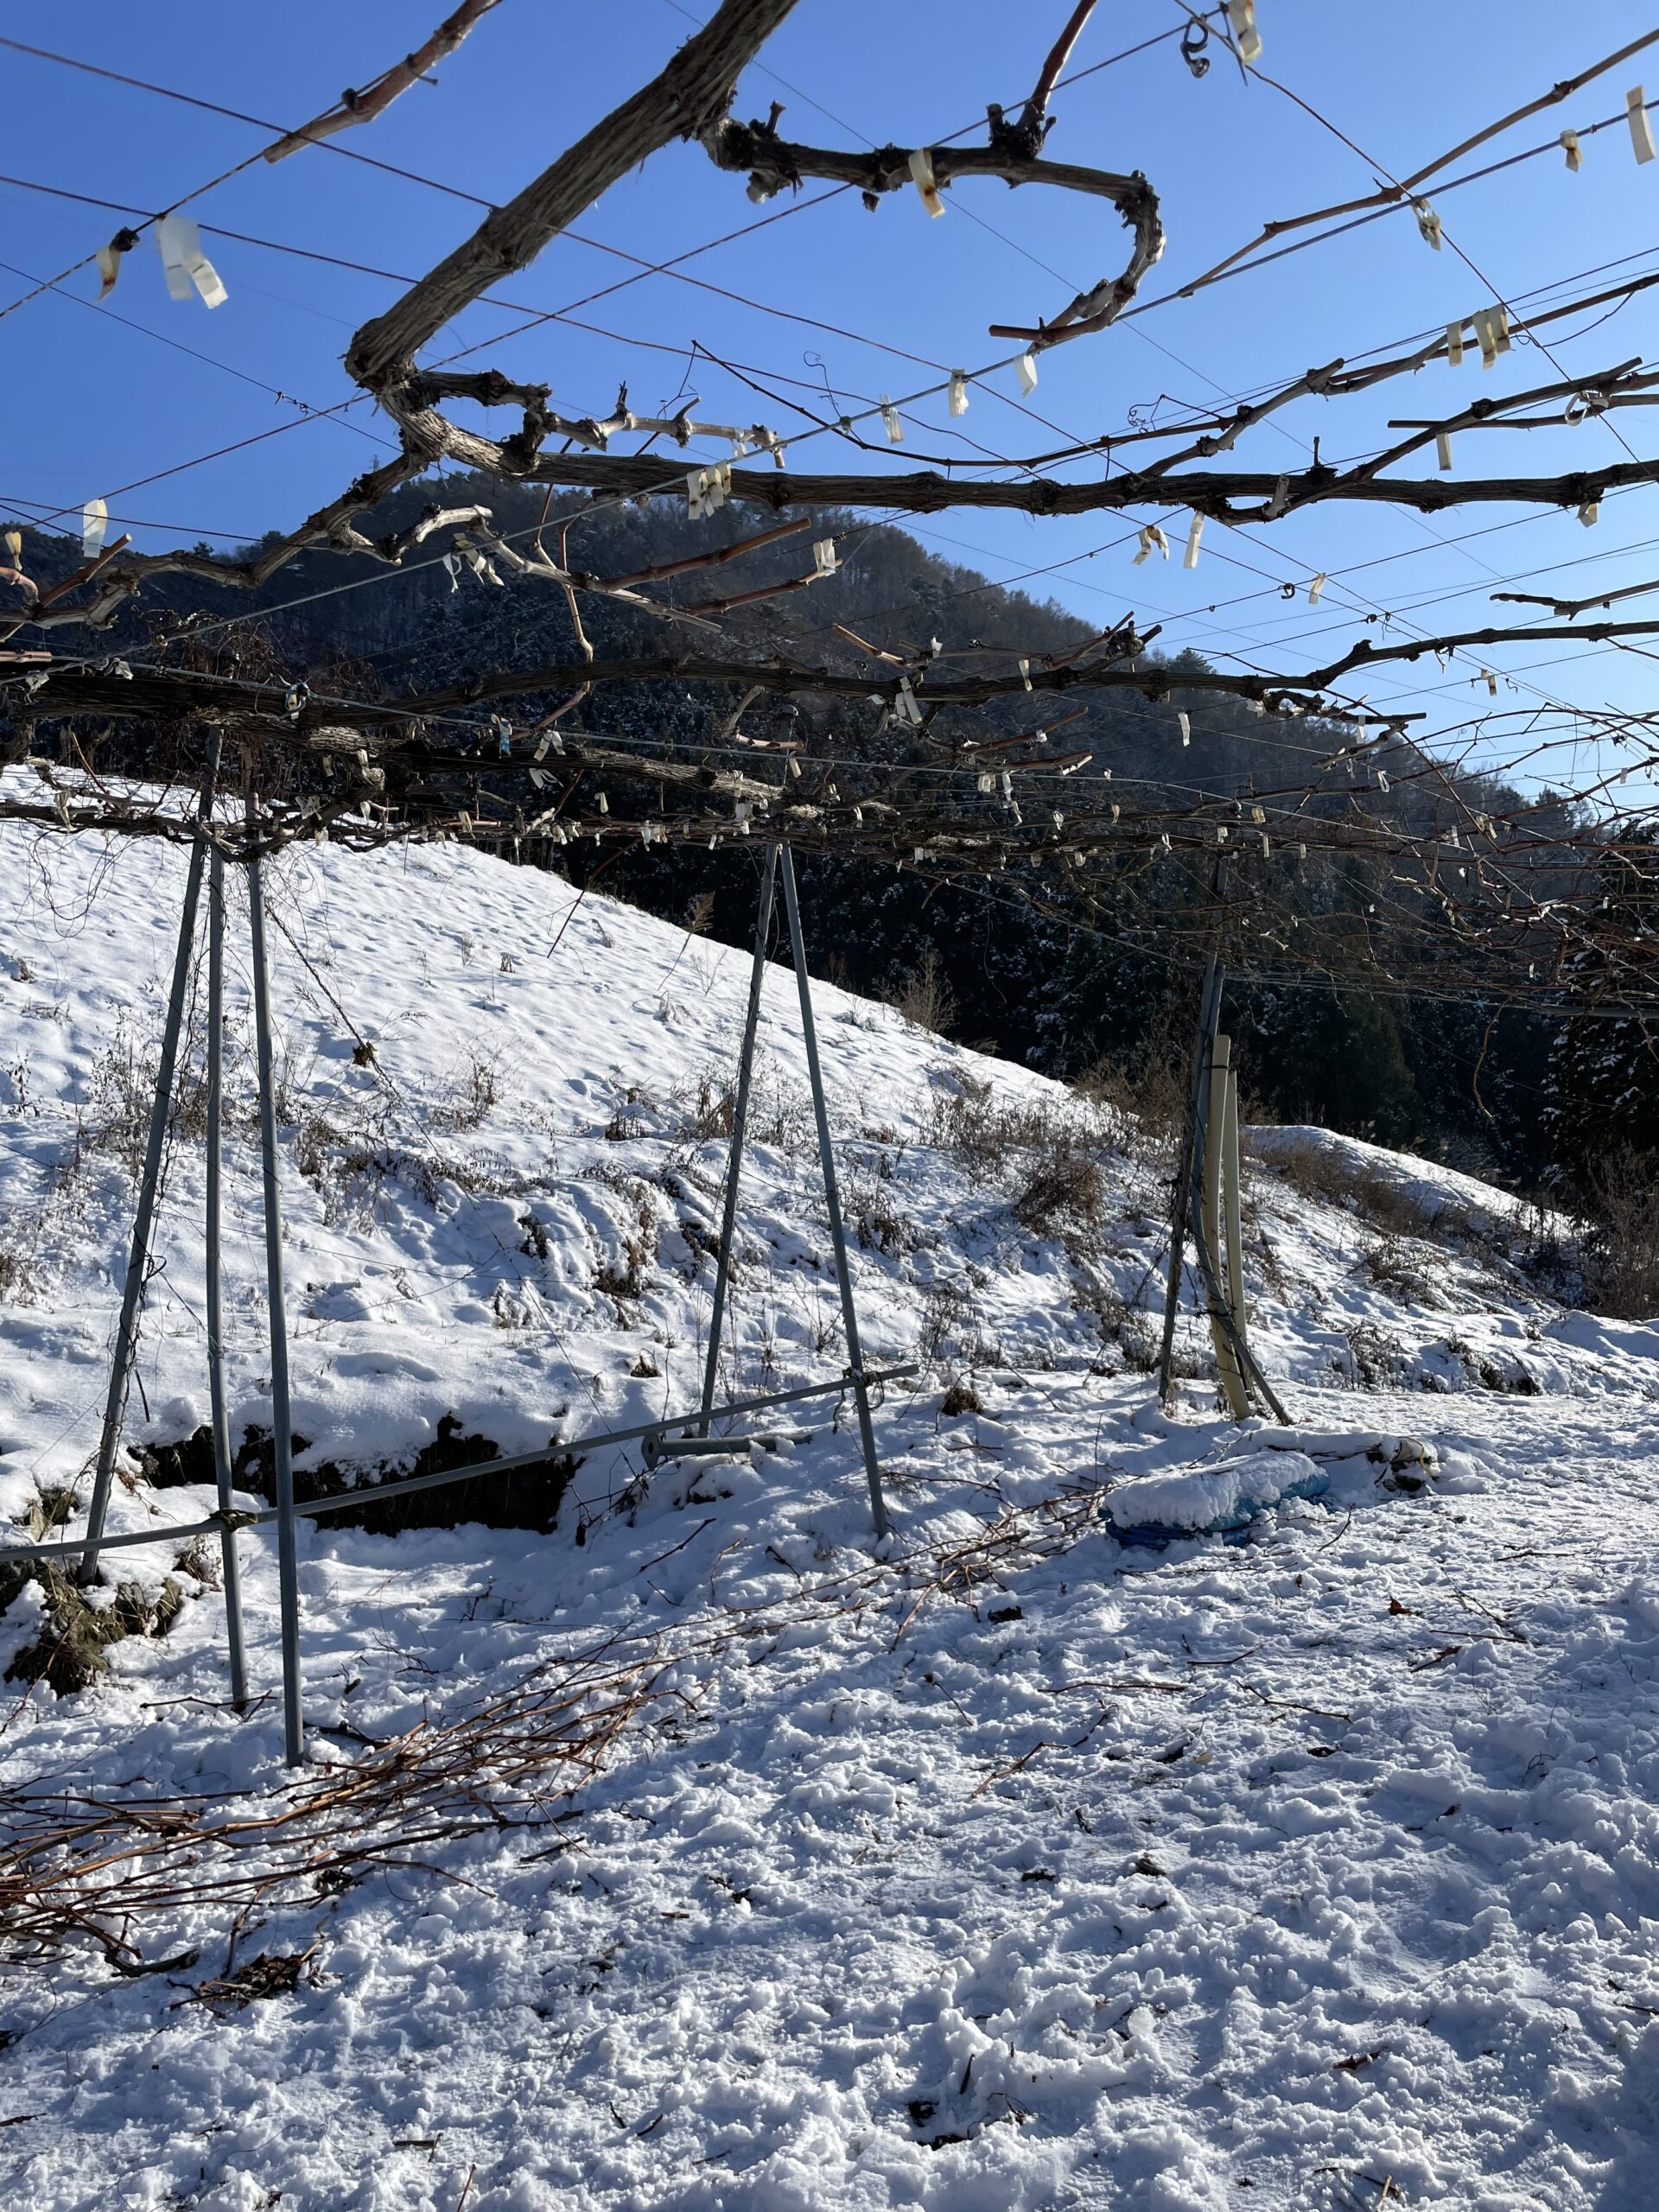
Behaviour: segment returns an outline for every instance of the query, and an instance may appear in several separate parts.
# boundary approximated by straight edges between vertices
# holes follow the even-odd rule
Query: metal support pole
[[[1159,1400],[1167,1403],[1172,1386],[1174,1332],[1179,1304],[1192,1195],[1203,1153],[1207,1073],[1211,1043],[1219,1019],[1223,980],[1217,955],[1212,953],[1206,969],[1201,997],[1180,1154],[1173,1187],[1168,1273],[1159,1371]]]
[[[1210,1060],[1201,1210],[1202,1243],[1212,1257],[1220,1251],[1228,1091],[1230,1066],[1230,1039],[1219,1033],[1214,1039]],[[1219,1302],[1211,1291],[1210,1319],[1218,1376],[1235,1420],[1247,1418],[1250,1409],[1241,1367],[1235,1356],[1231,1334],[1216,1308]]]
[[[746,1020],[739,1063],[730,1148],[702,1401],[702,1417],[698,1433],[707,1435],[716,1382],[716,1372],[728,1286],[731,1257],[767,944],[773,906],[777,865],[777,847],[768,846],[764,865]]]
[[[208,863],[208,988],[206,1119],[206,1319],[213,1452],[218,1499],[221,1512],[229,1512],[232,1497],[232,1466],[224,1375],[221,1268],[221,1133],[222,1114],[224,880],[222,855],[215,842]],[[246,1710],[249,1697],[236,1534],[228,1520],[220,1524],[220,1548],[232,1700],[238,1713]]]
[[[1227,1279],[1230,1305],[1238,1337],[1248,1339],[1248,1304],[1243,1255],[1237,1069],[1230,1063],[1227,1081],[1222,1160],[1225,1228]]]
[[[138,1317],[149,1263],[153,1222],[173,1090],[203,867],[204,844],[200,837],[193,844],[189,858],[171,985],[104,1417],[88,1522],[89,1534],[98,1539],[104,1532],[128,1391],[136,1354]],[[96,1580],[99,1553],[95,1546],[85,1553],[77,1579],[83,1586]],[[211,808],[213,781],[211,769],[204,787],[203,812]]]
[[[811,1002],[792,855],[786,843],[778,848],[802,1020],[804,1050],[812,1095],[830,1228],[841,1299],[846,1341],[874,1522],[878,1539],[891,1533],[875,1446],[843,1230]]]
[[[278,1570],[285,1759],[291,1767],[304,1763],[300,1666],[296,1546],[285,1301],[269,988],[261,865],[256,851],[247,860],[261,1134],[273,1419],[275,1494],[278,1534]],[[253,803],[249,792],[250,835],[252,831]]]

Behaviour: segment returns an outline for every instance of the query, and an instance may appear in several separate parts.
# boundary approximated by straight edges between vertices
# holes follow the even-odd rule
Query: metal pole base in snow
[[[136,1349],[139,1313],[148,1268],[162,1154],[172,1100],[186,989],[192,954],[205,851],[204,838],[199,835],[191,848],[170,990],[103,1422],[88,1521],[89,1533],[96,1540],[104,1532]],[[95,1542],[83,1555],[77,1579],[83,1586],[97,1580],[99,1552]],[[202,808],[205,817],[211,810],[217,762],[217,747],[204,784]]]
[[[706,1436],[714,1404],[717,1366],[729,1281],[730,1265],[768,937],[772,919],[777,867],[777,847],[770,846],[766,851],[757,920],[749,993],[738,1071],[723,1213],[718,1249],[715,1281],[702,1399],[702,1418],[699,1433]]]
[[[891,1533],[876,1451],[844,1236],[813,1014],[792,855],[786,843],[778,849],[802,1020],[804,1049],[812,1096],[830,1234],[841,1300],[846,1341],[874,1522],[878,1539]]]
[[[299,1639],[296,1535],[293,1481],[290,1406],[271,1031],[261,863],[256,852],[248,858],[248,877],[260,1118],[271,1379],[275,1500],[278,1534],[278,1569],[285,1761],[290,1767],[302,1764],[304,1757]]]

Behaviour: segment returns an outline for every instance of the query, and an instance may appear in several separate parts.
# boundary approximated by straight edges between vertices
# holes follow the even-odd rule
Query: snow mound
[[[1316,1497],[1326,1486],[1326,1474],[1306,1452],[1270,1448],[1213,1467],[1144,1478],[1111,1493],[1105,1503],[1108,1516],[1117,1529],[1219,1531],[1238,1529],[1284,1498]]]

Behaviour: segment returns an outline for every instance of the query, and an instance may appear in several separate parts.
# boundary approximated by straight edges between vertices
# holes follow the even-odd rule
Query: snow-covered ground
[[[1178,1417],[1155,1411],[1145,1366],[1159,1295],[1159,1160],[1102,1111],[826,986],[817,995],[868,1358],[924,1366],[876,1414],[897,1534],[876,1551],[848,1409],[809,1403],[776,1449],[643,1473],[630,1450],[587,1458],[550,1534],[472,1525],[385,1535],[302,1522],[305,1702],[316,1764],[297,1784],[281,1768],[272,1549],[244,1540],[257,1709],[239,1720],[226,1703],[221,1599],[159,1546],[119,1570],[186,1592],[168,1633],[114,1643],[99,1686],[71,1697],[12,1681],[0,1702],[0,1794],[21,1820],[70,1795],[212,1824],[274,1818],[414,1730],[410,1756],[505,1701],[626,1678],[638,1700],[590,1769],[511,1778],[482,1727],[468,1834],[436,1785],[401,1847],[347,1877],[294,1879],[239,1914],[210,1884],[277,1863],[255,1831],[203,1850],[178,1903],[150,1908],[143,1883],[48,1958],[11,1931],[30,1881],[70,1891],[62,1866],[0,1865],[0,2190],[21,2206],[510,2208],[1212,2212],[1430,2203],[1465,2212],[1637,2212],[1659,2157],[1659,1330],[1560,1312],[1529,1285],[1510,1210],[1467,1179],[1376,1155],[1414,1194],[1446,1193],[1440,1243],[1254,1169],[1247,1233],[1258,1347],[1297,1427],[1242,1434],[1217,1415],[1195,1325]],[[512,1452],[692,1404],[700,1376],[724,1148],[712,1128],[736,1047],[748,958],[548,878],[448,848],[289,855],[272,884],[290,1317],[302,1465],[382,1473],[429,1444],[446,1416]],[[42,1487],[81,1480],[95,1443],[129,1212],[133,1116],[157,1035],[184,862],[176,851],[0,836],[0,1510],[21,1520]],[[789,971],[770,971],[727,1383],[735,1393],[834,1376],[843,1359]],[[175,1444],[204,1421],[199,1126],[188,1109],[175,1133],[130,1439]],[[238,903],[227,1300],[234,1434],[270,1418]],[[117,1491],[117,1526],[193,1518],[211,1495],[136,1478]],[[0,1669],[40,1635],[43,1599],[31,1585],[0,1623]],[[1133,1539],[1220,1511],[1247,1522],[1235,1538]]]

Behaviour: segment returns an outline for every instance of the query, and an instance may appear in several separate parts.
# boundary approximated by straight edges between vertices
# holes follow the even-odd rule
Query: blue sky
[[[709,0],[608,0],[602,9],[505,0],[438,75],[344,145],[413,173],[405,179],[316,149],[199,190],[264,143],[261,130],[3,51],[4,175],[150,210],[185,194],[231,296],[219,310],[170,301],[148,239],[100,314],[88,270],[3,317],[0,335],[11,430],[0,468],[0,505],[30,520],[101,494],[143,546],[238,540],[296,520],[385,449],[366,404],[328,422],[305,418],[351,394],[339,360],[353,328],[475,226],[481,200],[505,199],[666,59]],[[1035,318],[1122,262],[1124,234],[1109,210],[1061,194],[963,186],[936,223],[908,192],[868,214],[851,194],[797,208],[661,276],[636,273],[770,214],[690,146],[674,146],[627,180],[500,294],[518,308],[569,311],[473,356],[550,384],[568,411],[604,410],[624,379],[638,407],[695,391],[709,415],[800,429],[793,397],[822,412],[935,383],[938,365],[979,367],[1005,353],[986,325]],[[1169,247],[1143,298],[1171,291],[1276,219],[1371,189],[1374,162],[1397,175],[1651,28],[1659,14],[1615,0],[1575,13],[1533,0],[1257,1],[1264,67],[1352,143],[1224,57],[1195,81],[1170,38],[1057,96],[1053,156],[1146,173],[1160,195]],[[1436,254],[1402,213],[1046,355],[1027,412],[1011,372],[988,378],[955,426],[938,399],[917,404],[906,448],[944,450],[953,431],[1007,457],[1113,431],[1158,402],[1210,403],[1402,341],[1484,304],[1558,286],[1561,300],[1659,263],[1659,162],[1637,167],[1623,124],[1590,141],[1576,176],[1557,151],[1435,200],[1448,243]],[[1646,487],[1606,501],[1599,524],[1499,505],[1425,520],[1373,508],[1321,509],[1269,530],[1208,530],[1199,567],[1132,566],[1122,517],[1042,521],[965,512],[915,527],[937,551],[1106,623],[1130,609],[1224,664],[1294,667],[1332,657],[1356,635],[1471,628],[1506,615],[1489,597],[1509,582],[1579,595],[1659,575],[1659,492]],[[785,131],[830,143],[934,141],[1023,96],[1066,8],[804,0],[740,89],[741,114],[785,102]],[[155,9],[61,0],[9,9],[8,35],[292,127],[422,39],[443,12],[442,0],[384,0],[372,10],[289,0],[278,10],[177,0]],[[1655,663],[1614,649],[1532,645],[1371,677],[1371,701],[1427,711],[1430,730],[1491,712],[1484,757],[1508,758],[1531,710],[1647,709]],[[1537,350],[1518,345],[1491,374],[1439,365],[1355,403],[1301,402],[1240,448],[1241,466],[1297,467],[1316,434],[1333,460],[1374,446],[1389,416],[1434,413],[1553,374]],[[5,301],[107,238],[116,214],[5,185]],[[1611,426],[1460,439],[1458,474],[1565,470],[1618,448]],[[1573,374],[1653,353],[1659,293],[1558,326],[1550,352]],[[1659,95],[1659,45],[1461,165],[1474,166],[1618,112],[1632,83]],[[1180,24],[1174,0],[1101,7],[1071,65],[1084,67]],[[486,342],[525,316],[479,306],[445,333],[435,353]],[[363,275],[215,233],[226,230],[392,272]],[[1639,455],[1653,448],[1646,410],[1627,410],[1616,426]],[[842,464],[823,435],[796,448],[801,466]],[[1315,570],[1332,578],[1315,611],[1300,589]],[[766,397],[689,348],[741,365]],[[1494,703],[1478,665],[1503,678]]]

